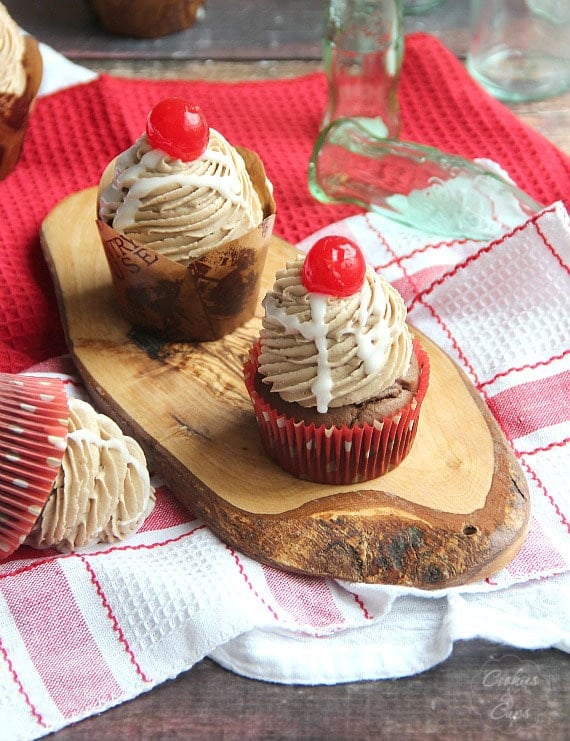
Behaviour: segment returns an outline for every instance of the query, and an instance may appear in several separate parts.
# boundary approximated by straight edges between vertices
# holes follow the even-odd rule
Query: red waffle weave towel
[[[37,102],[21,160],[13,174],[0,184],[0,277],[0,371],[16,372],[34,363],[64,351],[65,347],[51,282],[40,251],[38,232],[42,220],[59,200],[77,190],[96,184],[106,164],[143,132],[147,111],[157,100],[170,94],[189,97],[204,107],[210,123],[224,133],[231,142],[257,150],[275,187],[278,212],[275,232],[293,244],[330,223],[357,211],[346,207],[326,207],[313,201],[306,185],[308,158],[318,131],[326,95],[326,82],[320,73],[298,79],[231,84],[200,82],[156,82],[125,80],[107,77],[54,94]],[[524,190],[544,205],[570,198],[570,160],[544,138],[521,123],[506,107],[489,97],[468,77],[459,61],[435,39],[424,34],[408,37],[400,89],[404,138],[472,158],[485,156],[498,162]]]

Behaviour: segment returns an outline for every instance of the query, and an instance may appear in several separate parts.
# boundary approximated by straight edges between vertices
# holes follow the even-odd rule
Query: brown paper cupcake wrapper
[[[415,338],[413,348],[419,363],[420,373],[418,389],[412,402],[392,416],[379,419],[373,424],[327,428],[296,421],[276,411],[255,391],[254,380],[258,368],[259,342],[254,345],[244,366],[244,379],[253,404],[263,446],[268,455],[286,471],[300,478],[319,483],[340,485],[358,483],[379,477],[399,465],[409,453],[416,435],[420,410],[429,382],[429,360],[427,354]]]
[[[27,85],[23,96],[18,96],[0,93],[0,180],[5,178],[16,166],[21,153],[31,109],[41,83],[43,68],[42,58],[37,41],[32,36],[25,36],[25,50],[23,63],[26,69],[27,77]]]
[[[212,341],[220,338],[242,325],[254,315],[259,301],[260,283],[275,218],[275,204],[267,183],[263,165],[255,153],[236,147],[244,159],[253,184],[261,199],[264,216],[262,223],[239,238],[226,243],[195,260],[186,267],[126,237],[101,220],[97,223],[111,272],[115,294],[121,311],[131,323],[165,339],[175,341]]]
[[[49,496],[66,448],[69,417],[69,411],[63,381],[52,378],[38,378],[0,373],[0,560],[7,558],[25,539],[33,527]]]

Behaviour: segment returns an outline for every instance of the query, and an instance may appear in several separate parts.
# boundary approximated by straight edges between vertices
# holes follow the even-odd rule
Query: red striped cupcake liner
[[[413,339],[413,350],[418,360],[420,372],[418,388],[412,401],[392,416],[379,419],[372,424],[328,428],[296,421],[277,411],[255,391],[254,379],[258,368],[258,358],[261,350],[259,341],[252,347],[243,368],[245,383],[253,404],[262,444],[267,454],[283,469],[299,478],[318,483],[340,485],[360,483],[381,476],[400,464],[410,451],[417,432],[420,410],[429,382],[429,358],[417,339]]]
[[[0,560],[7,558],[21,545],[33,527],[50,494],[66,448],[69,418],[67,399],[63,382],[56,378],[46,378],[0,373]]]

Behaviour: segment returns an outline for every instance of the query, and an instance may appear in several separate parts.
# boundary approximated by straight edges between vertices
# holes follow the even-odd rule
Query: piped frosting
[[[145,134],[131,147],[117,158],[113,181],[101,194],[99,202],[99,216],[123,234],[184,265],[226,242],[238,238],[263,222],[263,211],[259,197],[252,183],[241,155],[219,132],[211,128],[207,150],[195,160],[187,162],[172,158],[160,150],[152,148]]]
[[[0,2],[0,93],[8,94],[21,97],[25,92],[27,80],[23,61],[25,50],[24,38],[19,28],[8,12],[4,5]]]
[[[406,309],[400,294],[368,265],[363,285],[357,293],[345,298],[334,297],[308,292],[301,281],[304,256],[300,255],[277,274],[273,289],[265,296],[259,372],[267,384],[286,401],[295,402],[305,407],[315,407],[324,414],[329,408],[361,403],[378,397],[400,377],[404,375],[409,367],[412,351],[412,339],[406,323]]]
[[[66,449],[50,495],[35,525],[26,542],[36,548],[54,547],[64,552],[101,542],[112,543],[120,540],[137,531],[153,507],[155,498],[143,451],[133,439],[123,434],[119,427],[107,416],[96,412],[90,404],[77,399],[69,399],[70,419]]]

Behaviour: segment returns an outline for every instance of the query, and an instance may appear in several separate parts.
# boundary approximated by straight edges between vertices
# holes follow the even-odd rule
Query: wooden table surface
[[[206,659],[184,674],[127,703],[54,734],[58,741],[133,739],[374,739],[378,738],[501,739],[516,733],[516,739],[568,740],[570,662],[566,654],[553,650],[525,651],[476,640],[456,643],[451,658],[426,673],[399,680],[343,684],[331,687],[283,686],[249,680],[232,674]],[[320,44],[322,0],[207,0],[205,16],[191,29],[157,40],[123,39],[106,34],[80,0],[39,3],[35,0],[3,0],[11,13],[25,29],[74,60],[98,72],[152,79],[173,78],[227,80],[290,77],[321,69]],[[468,44],[468,0],[445,0],[429,14],[406,17],[406,31],[425,30],[438,36],[462,59]],[[511,106],[519,117],[570,155],[570,92],[548,100]],[[486,664],[500,659],[505,683],[522,667],[535,678],[532,693],[526,693],[524,704],[506,702],[505,686],[497,683],[496,696],[481,684]],[[524,723],[509,724],[509,713],[526,713]]]

